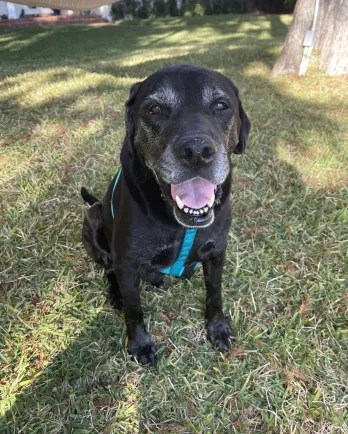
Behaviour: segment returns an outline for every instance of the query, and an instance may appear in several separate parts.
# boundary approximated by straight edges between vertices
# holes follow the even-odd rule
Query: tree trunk
[[[320,0],[318,17],[315,32],[314,48],[321,51],[320,58],[320,67],[324,69],[328,74],[334,75],[343,74],[348,72],[348,0]],[[312,29],[316,0],[298,0],[295,8],[293,21],[284,44],[282,51],[272,70],[271,77],[275,77],[282,74],[298,74],[303,54],[303,43],[306,31]]]
[[[315,48],[320,50],[320,61],[319,66],[331,75],[338,75],[348,73],[348,4],[347,0],[321,0],[324,4],[321,18],[318,24],[320,24],[317,41],[315,41]]]
[[[315,0],[297,0],[292,23],[287,36],[281,53],[273,68],[271,75],[272,78],[282,74],[298,74],[303,52],[302,44],[305,36],[306,31],[312,27],[314,9],[315,7]]]

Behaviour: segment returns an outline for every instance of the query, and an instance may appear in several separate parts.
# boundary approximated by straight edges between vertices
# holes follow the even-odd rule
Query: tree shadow
[[[193,19],[165,20],[156,26],[152,22],[138,23],[134,24],[135,32],[129,23],[122,23],[118,25],[101,27],[89,26],[79,26],[77,32],[74,26],[59,26],[51,28],[31,29],[2,30],[0,34],[5,38],[0,48],[0,60],[4,62],[14,59],[21,58],[20,72],[24,73],[33,70],[33,59],[37,61],[37,65],[34,70],[45,69],[51,66],[73,66],[85,65],[92,62],[97,63],[108,59],[117,61],[128,56],[130,51],[137,51],[148,47],[165,48],[185,46],[189,43],[195,43],[202,38],[202,31],[206,32],[206,42],[208,47],[216,43],[225,43],[225,44],[247,40],[250,48],[250,42],[262,39],[264,32],[268,32],[268,21],[274,28],[273,21],[277,22],[277,37],[283,37],[279,28],[280,19],[275,16],[250,16],[248,29],[240,30],[245,24],[243,15],[199,17]],[[4,68],[6,77],[12,74]],[[259,28],[260,23],[264,24],[264,28]],[[200,35],[195,36],[196,30]],[[218,33],[219,39],[215,40]],[[27,63],[26,58],[30,59]]]
[[[274,15],[270,21],[271,27],[270,31],[273,38],[278,38],[283,36],[288,30],[288,26],[283,23],[279,15]]]

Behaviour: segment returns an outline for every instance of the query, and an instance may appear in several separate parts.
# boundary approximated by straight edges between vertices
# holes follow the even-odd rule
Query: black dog
[[[229,196],[231,184],[231,166],[230,157],[232,153],[240,154],[244,152],[250,128],[250,123],[241,105],[237,89],[230,80],[218,72],[192,65],[178,65],[165,68],[155,73],[142,82],[132,85],[126,107],[126,134],[121,153],[122,171],[118,172],[101,201],[93,197],[83,188],[81,192],[84,200],[91,205],[83,224],[83,243],[90,256],[105,268],[110,287],[111,302],[118,309],[124,309],[128,336],[128,350],[141,364],[154,363],[156,350],[144,325],[139,288],[140,278],[156,286],[162,286],[164,269],[185,260],[184,266],[175,274],[190,278],[197,262],[202,262],[207,293],[206,302],[206,321],[209,340],[222,352],[230,348],[232,336],[230,325],[222,310],[221,286],[227,236],[231,221],[231,206]]]

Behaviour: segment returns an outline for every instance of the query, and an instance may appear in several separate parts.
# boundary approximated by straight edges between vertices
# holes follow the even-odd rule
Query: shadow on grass
[[[275,16],[250,16],[247,28],[241,29],[245,22],[245,15],[199,17],[188,19],[172,20],[162,20],[160,25],[156,21],[136,22],[133,27],[129,22],[111,26],[79,26],[77,32],[75,26],[58,26],[53,28],[4,30],[0,30],[0,35],[5,39],[0,47],[0,61],[5,62],[9,60],[21,58],[21,73],[33,70],[32,60],[37,60],[37,69],[44,69],[51,65],[58,66],[74,65],[109,60],[117,60],[121,57],[127,57],[129,50],[138,50],[155,47],[162,48],[179,47],[202,40],[202,31],[207,45],[222,42],[226,44],[246,40],[249,44],[260,39],[265,32],[274,38],[282,38],[284,29],[279,26],[280,20]],[[260,24],[264,27],[257,28]]]
[[[286,34],[288,30],[288,26],[282,22],[279,15],[274,15],[270,21],[271,26],[271,30],[270,31],[273,38],[276,38],[280,36],[281,35],[286,35]]]
[[[336,132],[336,125],[326,113],[330,107],[327,103],[313,104],[290,97],[274,84],[259,76],[250,76],[250,69],[259,64],[269,68],[275,59],[275,54],[262,41],[258,43],[265,48],[247,46],[229,50],[226,44],[237,40],[233,38],[205,46],[202,54],[193,49],[189,54],[135,63],[129,66],[108,59],[115,47],[122,52],[122,44],[129,37],[122,60],[127,59],[131,47],[138,51],[140,41],[150,35],[157,46],[168,46],[166,40],[176,34],[176,30],[153,28],[146,23],[141,26],[140,36],[133,37],[131,26],[97,28],[89,27],[78,33],[80,37],[71,39],[72,32],[67,28],[38,32],[43,37],[35,39],[12,55],[20,57],[28,49],[32,51],[43,50],[47,56],[55,52],[56,37],[60,35],[59,50],[69,43],[67,58],[77,51],[81,43],[89,43],[82,37],[85,30],[92,38],[87,57],[77,53],[77,61],[52,59],[54,66],[67,64],[79,67],[79,61],[103,60],[102,64],[82,67],[84,71],[121,77],[143,77],[166,65],[190,62],[220,69],[237,83],[253,128],[246,158],[238,163],[235,188],[235,229],[252,256],[253,249],[262,249],[265,254],[260,263],[257,259],[250,264],[255,282],[267,273],[267,283],[282,276],[289,284],[276,297],[276,309],[260,296],[260,304],[265,303],[265,310],[255,319],[250,316],[249,321],[266,328],[271,336],[276,319],[284,314],[289,323],[288,309],[298,311],[308,292],[305,282],[319,283],[320,279],[314,270],[323,258],[330,258],[332,246],[314,240],[321,234],[326,237],[324,226],[340,216],[339,191],[331,190],[331,201],[326,201],[327,191],[309,191],[295,167],[282,161],[276,153],[280,140],[302,145],[298,152],[311,152],[311,142],[306,140],[306,131],[310,129],[320,136]],[[123,320],[109,308],[98,305],[93,292],[88,296],[90,285],[82,267],[77,271],[68,266],[66,270],[74,274],[81,295],[77,295],[80,305],[85,292],[88,301],[84,316],[80,318],[78,302],[71,315],[76,317],[76,340],[65,349],[61,349],[44,369],[36,369],[41,360],[33,359],[28,366],[28,383],[23,383],[15,401],[0,422],[0,432],[7,434],[21,432],[28,433],[153,432],[177,432],[199,413],[206,412],[197,395],[197,409],[193,409],[190,392],[181,393],[183,379],[173,367],[177,363],[189,380],[203,360],[203,368],[209,371],[209,381],[223,381],[230,387],[230,371],[225,373],[226,378],[211,370],[220,360],[201,334],[198,345],[187,328],[192,320],[196,329],[203,330],[204,291],[202,275],[195,278],[193,287],[181,294],[178,287],[169,295],[152,290],[145,294],[146,316],[151,318],[150,331],[155,335],[159,352],[159,363],[156,369],[142,368],[130,361],[125,350],[125,329]],[[13,93],[1,104],[14,120],[24,110],[36,110],[71,127],[72,119],[100,117],[100,107],[77,109],[74,104],[81,98],[121,92],[124,101],[114,101],[121,108],[126,97],[128,85],[104,83],[88,89],[79,90],[46,102],[24,107],[14,98],[22,92]],[[276,338],[254,338],[249,325],[236,316],[232,320],[237,336],[237,344],[250,351],[245,359],[250,370],[256,370],[261,362],[259,354],[277,353],[280,360],[288,360],[289,345]],[[315,311],[323,320],[319,326],[324,332],[328,305],[341,296],[342,287],[338,286],[330,292],[314,289]],[[226,267],[225,289],[228,300],[250,277],[237,274],[229,263]],[[293,341],[292,356],[297,365],[304,365],[315,347],[315,341],[300,346]],[[268,408],[267,399],[250,391],[250,395],[243,395],[241,400],[249,407]],[[290,264],[300,264],[303,251],[312,267],[311,273],[294,272]],[[243,408],[231,401],[231,417],[235,412],[243,429],[249,428]],[[147,401],[149,390],[160,381],[165,381],[164,393],[169,393],[164,400],[160,390],[152,398],[152,405]],[[237,33],[241,22],[231,23],[226,19],[218,30],[222,34]],[[49,75],[48,82],[65,81],[71,73],[64,71]],[[168,330],[167,320],[160,315],[173,310],[178,318]],[[30,30],[10,34],[15,42],[27,41]],[[258,428],[252,432],[270,432],[270,426],[261,414]],[[245,378],[236,376],[233,393],[238,394],[245,386]],[[272,35],[284,32],[280,22],[273,18]],[[105,42],[120,35],[124,38],[98,52]],[[333,264],[331,272],[341,276],[342,270],[338,262]],[[284,381],[277,397],[279,403],[287,392]],[[296,227],[297,222],[304,222],[305,230],[299,225],[299,233],[289,231],[289,226]],[[95,180],[101,191],[108,185],[106,180]],[[199,312],[187,319],[190,304]],[[239,294],[245,304],[250,303],[249,293]],[[323,363],[315,373],[321,382],[320,372],[325,371]],[[54,197],[54,186],[47,191],[47,199]],[[57,332],[64,324],[64,317],[57,320]],[[106,108],[106,117],[112,118],[110,103]],[[184,356],[173,345],[185,346]],[[75,234],[67,243],[79,241],[79,234]],[[317,385],[312,382],[307,388],[314,393]],[[104,285],[99,275],[94,285]],[[226,308],[233,309],[233,302],[226,301]],[[44,260],[40,264],[41,269],[49,268]],[[224,384],[217,394],[226,393]],[[237,290],[227,280],[232,277]],[[179,26],[180,21],[173,20],[173,26]],[[36,306],[40,316],[41,302]],[[53,272],[49,277],[54,279],[58,276]],[[229,429],[237,421],[231,419]],[[91,321],[82,319],[90,314]],[[74,230],[80,229],[75,220]],[[184,371],[192,363],[192,370]]]
[[[268,134],[275,133],[278,137],[273,136],[272,140],[278,138],[291,143],[299,154],[307,154],[314,142],[306,139],[308,135],[304,131],[311,131],[325,139],[336,134],[339,130],[338,123],[330,118],[333,100],[317,103],[310,103],[300,99],[294,99],[282,91],[281,87],[258,75],[251,75],[253,68],[270,69],[277,56],[261,41],[258,46],[252,47],[243,46],[236,48],[224,47],[222,52],[222,44],[206,45],[200,53],[193,49],[187,54],[173,56],[168,54],[153,60],[139,60],[130,65],[118,61],[106,60],[101,64],[86,65],[82,68],[71,67],[59,72],[52,72],[25,87],[21,88],[19,80],[12,92],[8,89],[15,84],[13,82],[0,84],[5,96],[0,101],[2,112],[10,114],[13,119],[24,113],[32,114],[34,125],[40,123],[38,115],[45,112],[45,120],[52,118],[56,120],[59,113],[61,123],[68,126],[73,120],[89,121],[101,116],[101,104],[106,101],[105,115],[116,120],[123,117],[124,104],[131,84],[149,75],[159,69],[170,65],[184,63],[202,64],[213,69],[218,69],[233,80],[240,89],[243,101],[254,122],[254,127],[259,128],[259,119],[265,122]],[[69,80],[81,79],[79,83],[61,95],[50,97],[44,102],[27,101],[24,105],[19,98],[24,92],[33,93],[40,89],[41,84],[49,82],[56,86],[63,85]],[[343,148],[343,142],[329,140],[325,142],[335,152]],[[96,104],[89,104],[90,99],[101,102]],[[271,117],[269,123],[266,115],[268,111]],[[282,125],[281,131],[278,125]],[[89,78],[90,82],[84,79]]]

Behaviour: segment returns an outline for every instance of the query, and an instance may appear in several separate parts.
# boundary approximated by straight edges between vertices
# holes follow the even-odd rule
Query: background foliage
[[[292,11],[295,5],[296,0],[251,0],[247,1],[239,0],[121,0],[112,4],[112,12],[114,19],[139,19],[159,17],[193,16],[204,15],[212,15],[260,11],[266,13],[288,13]]]

